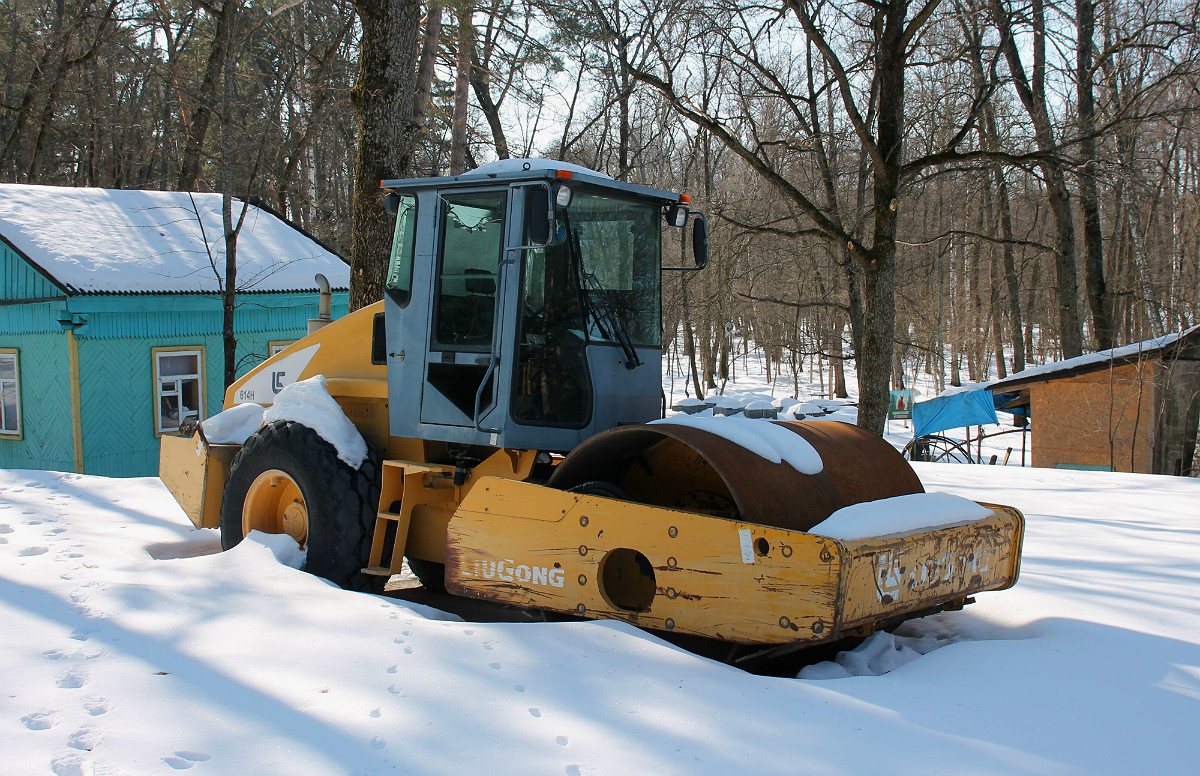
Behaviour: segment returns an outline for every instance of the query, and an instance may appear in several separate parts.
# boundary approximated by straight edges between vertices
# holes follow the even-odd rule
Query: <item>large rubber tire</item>
[[[309,428],[293,421],[276,421],[260,428],[245,444],[233,460],[221,506],[221,536],[223,550],[233,548],[244,539],[243,510],[251,486],[264,474],[273,471],[284,475],[289,485],[299,489],[307,513],[306,558],[303,569],[348,589],[380,592],[387,578],[360,573],[368,562],[377,509],[381,476],[379,455],[372,450],[357,471],[340,460],[334,447]]]
[[[408,558],[406,562],[413,574],[427,591],[437,593],[446,593],[445,580],[445,565],[437,562]]]

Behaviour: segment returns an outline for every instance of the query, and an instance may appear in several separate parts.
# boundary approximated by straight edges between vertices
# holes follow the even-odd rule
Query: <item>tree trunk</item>
[[[431,97],[437,51],[440,43],[443,8],[441,2],[431,2],[429,7],[416,79],[414,106],[414,122],[421,127],[425,126],[427,110]]]
[[[892,369],[893,342],[895,326],[895,267],[893,254],[893,261],[881,261],[870,266],[864,273],[864,309],[863,350],[858,378],[860,395],[858,425],[881,436],[885,426],[890,397],[889,379]]]
[[[494,101],[491,92],[490,58],[486,54],[482,62],[477,51],[473,51],[470,73],[470,83],[480,109],[489,126],[491,132],[496,153],[498,159],[507,159],[511,156],[509,146],[500,116],[500,105]],[[494,0],[490,12],[489,30],[492,30],[501,8],[507,7],[498,0]]]
[[[691,379],[694,386],[696,398],[702,399],[706,396],[700,377],[697,362],[697,351],[692,321],[688,301],[688,280],[685,276],[681,283],[681,315],[685,340],[685,355],[687,356]]]
[[[470,8],[466,4],[458,6],[457,12],[458,38],[456,49],[456,60],[454,97],[452,121],[450,171],[450,175],[460,175],[468,170],[468,129],[467,125],[469,84],[469,78],[475,33],[472,21]]]
[[[195,191],[200,174],[202,150],[217,101],[218,87],[231,39],[227,33],[239,10],[240,0],[224,0],[216,19],[216,28],[200,88],[195,98],[190,121],[185,127],[185,142],[182,161],[176,182],[176,191]]]
[[[1033,125],[1036,144],[1039,150],[1047,156],[1038,162],[1045,181],[1048,200],[1055,225],[1055,257],[1059,334],[1063,355],[1068,358],[1082,354],[1082,328],[1078,306],[1078,284],[1074,225],[1070,197],[1062,167],[1050,156],[1058,151],[1049,115],[1045,90],[1046,37],[1044,0],[1033,0],[1033,45],[1034,67],[1032,79],[1027,78],[1013,34],[1011,19],[1001,0],[990,0],[989,8],[1000,35],[1000,45],[1019,97]]]
[[[835,398],[848,398],[844,365],[842,339],[843,324],[839,322],[832,330],[831,365],[833,373],[831,383],[831,392]]]
[[[1078,121],[1081,138],[1080,153],[1083,165],[1079,173],[1079,193],[1083,222],[1085,257],[1085,281],[1095,337],[1098,349],[1105,350],[1114,347],[1114,330],[1111,299],[1108,292],[1104,271],[1103,240],[1099,197],[1096,182],[1095,102],[1093,92],[1092,52],[1095,18],[1095,5],[1093,0],[1076,0],[1077,39],[1076,60],[1076,73],[1078,104]]]
[[[411,175],[413,156],[421,127],[415,119],[416,68],[420,37],[421,4],[412,0],[356,0],[355,5],[362,27],[359,74],[350,95],[358,118],[358,141],[352,210],[350,310],[355,310],[382,299],[394,222],[383,207],[379,180]]]

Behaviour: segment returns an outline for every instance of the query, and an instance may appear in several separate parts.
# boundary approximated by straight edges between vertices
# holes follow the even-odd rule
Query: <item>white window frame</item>
[[[182,392],[180,382],[187,380],[197,380],[198,407],[196,408],[197,420],[202,419],[205,411],[205,351],[203,346],[152,347],[154,382],[154,401],[153,410],[156,437],[178,431],[179,425],[165,425],[162,415],[162,400],[164,396],[179,396],[179,405],[182,406]],[[161,374],[161,359],[172,356],[195,356],[199,367],[198,372],[184,375],[173,375],[164,378]],[[169,382],[175,383],[169,390],[164,392],[164,383]],[[180,418],[180,423],[187,419]]]
[[[11,379],[5,378],[0,378],[0,397],[2,397],[5,390],[10,386],[16,397],[16,425],[12,429],[5,426],[2,403],[0,403],[0,438],[11,439],[21,439],[22,424],[20,378],[19,350],[13,348],[0,348],[0,361],[12,361],[15,376]]]

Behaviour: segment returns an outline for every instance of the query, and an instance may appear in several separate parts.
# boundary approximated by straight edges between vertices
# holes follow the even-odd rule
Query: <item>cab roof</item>
[[[572,163],[542,159],[507,159],[490,163],[460,175],[409,179],[392,179],[381,181],[381,188],[394,191],[412,191],[431,188],[470,187],[493,182],[550,181],[568,177],[573,182],[628,194],[636,197],[657,200],[665,204],[676,203],[682,200],[681,195],[667,191],[616,180],[607,175]]]

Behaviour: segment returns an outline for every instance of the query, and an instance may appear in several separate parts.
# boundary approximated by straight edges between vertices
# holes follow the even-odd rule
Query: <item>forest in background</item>
[[[866,426],[882,426],[878,397],[924,370],[956,381],[1006,375],[1030,364],[1140,340],[1200,323],[1200,6],[1183,0],[895,0],[740,2],[734,0],[434,3],[399,0],[0,0],[0,181],[101,187],[221,191],[268,205],[354,261],[356,177],[371,197],[379,168],[392,177],[457,173],[497,158],[543,156],[575,162],[623,179],[687,193],[709,218],[712,264],[703,273],[666,273],[663,318],[701,396],[721,386],[737,342],[752,341],[779,375],[823,367],[831,392],[844,394],[843,359],[858,358]],[[383,149],[363,168],[360,132]],[[686,262],[682,246],[668,241],[667,264]],[[375,236],[368,247],[385,260],[388,246]],[[380,106],[397,126],[377,130]]]

